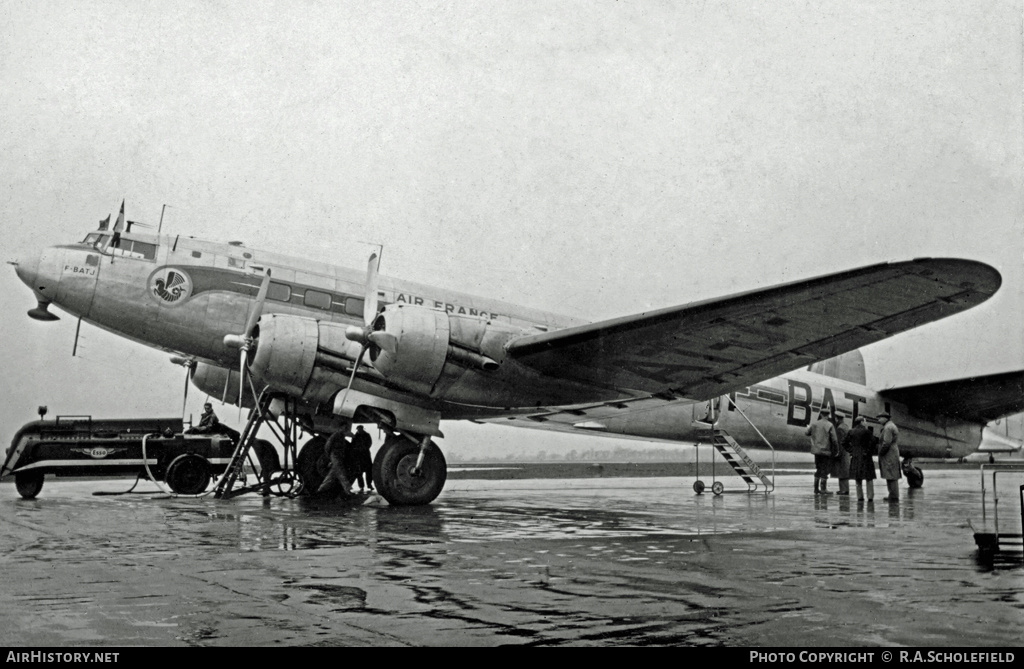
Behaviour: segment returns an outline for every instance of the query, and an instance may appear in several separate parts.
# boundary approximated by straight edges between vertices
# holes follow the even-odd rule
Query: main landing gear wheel
[[[279,454],[269,441],[261,439],[257,439],[253,442],[252,449],[260,466],[261,471],[261,475],[265,480],[269,479],[269,475],[281,469]]]
[[[208,460],[196,454],[183,454],[174,459],[168,466],[165,475],[165,481],[174,493],[184,495],[198,495],[206,490],[211,480],[211,470]]]
[[[716,481],[712,486],[712,490],[713,494],[717,496],[722,494],[724,490],[724,485],[720,482]]]
[[[443,454],[437,446],[431,443],[426,448],[422,464],[418,472],[415,468],[420,449],[419,445],[402,436],[394,435],[387,438],[375,457],[373,465],[373,480],[380,494],[391,504],[397,506],[408,506],[429,504],[439,495],[445,483],[447,475],[447,465]]]
[[[705,489],[705,485],[703,481],[698,480],[693,483],[693,489],[696,494],[702,494]]]
[[[308,495],[314,495],[323,482],[330,467],[330,461],[324,450],[327,438],[316,436],[306,442],[300,450],[296,458],[295,469],[301,482],[301,494]]]
[[[34,499],[41,491],[44,481],[44,473],[36,471],[15,473],[15,482],[17,491],[22,498],[27,499]]]

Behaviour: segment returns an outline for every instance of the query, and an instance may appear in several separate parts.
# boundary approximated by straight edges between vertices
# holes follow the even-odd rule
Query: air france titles
[[[443,310],[447,313],[461,315],[465,315],[483,318],[488,320],[492,320],[498,318],[499,314],[494,313],[436,300],[427,299],[409,294],[400,293],[396,293],[395,299],[395,303],[399,303],[420,306],[426,305],[438,310]]]

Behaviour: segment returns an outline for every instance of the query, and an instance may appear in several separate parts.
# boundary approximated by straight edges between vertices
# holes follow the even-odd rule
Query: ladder
[[[741,478],[745,481],[748,487],[748,492],[757,492],[759,487],[764,486],[764,492],[772,492],[775,484],[763,473],[761,469],[749,456],[733,437],[723,430],[719,429],[712,429],[712,445],[715,449]]]
[[[249,492],[260,491],[264,496],[272,494],[280,496],[294,497],[301,493],[301,478],[296,474],[294,466],[297,460],[298,422],[295,418],[295,401],[264,390],[251,411],[225,472],[215,488],[214,497],[218,499],[228,499]],[[233,490],[236,482],[240,479],[244,480],[244,467],[247,460],[252,464],[251,450],[256,440],[258,431],[264,425],[269,426],[284,446],[284,457],[281,470],[274,472],[261,471],[256,474],[257,484]],[[270,412],[271,404],[276,398],[283,401],[284,409],[277,418]]]
[[[726,400],[747,422],[761,438],[772,452],[772,469],[770,478],[752,459],[733,437],[724,430],[716,427],[720,415],[718,399],[709,405],[708,415],[703,419],[694,421],[694,425],[708,428],[710,432],[710,443],[732,468],[748,485],[747,493],[757,492],[760,487],[766,494],[774,491],[774,480],[775,458],[774,447],[739,407],[730,395],[725,395]],[[717,496],[724,492],[724,485],[715,479],[714,465],[712,468],[712,492]],[[698,478],[694,483],[693,490],[699,494],[705,490],[705,483]],[[698,477],[699,475],[699,445],[698,443],[697,456]]]

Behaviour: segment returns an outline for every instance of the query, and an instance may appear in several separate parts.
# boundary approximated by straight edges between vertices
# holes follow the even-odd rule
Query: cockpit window
[[[156,259],[156,245],[149,243],[121,238],[118,247],[110,249],[111,254],[139,259],[152,260]]]
[[[94,232],[87,235],[82,243],[88,245],[105,254],[147,260],[156,260],[157,245],[152,243],[123,238],[119,234],[112,237],[108,234]]]
[[[89,233],[81,243],[85,245],[88,245],[98,250],[103,251],[108,243],[110,236],[109,234],[104,234],[97,232]]]

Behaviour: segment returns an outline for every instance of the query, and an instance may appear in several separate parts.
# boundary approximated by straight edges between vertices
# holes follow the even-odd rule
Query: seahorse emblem
[[[187,277],[179,271],[173,270],[168,270],[166,276],[156,278],[153,284],[152,290],[154,295],[167,302],[174,303],[182,299],[187,296],[190,290],[190,283]]]

